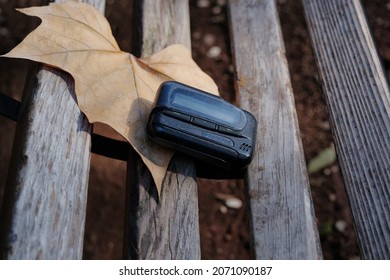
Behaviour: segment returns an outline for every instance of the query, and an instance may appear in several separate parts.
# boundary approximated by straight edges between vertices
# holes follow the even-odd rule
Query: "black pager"
[[[157,143],[228,169],[243,169],[248,166],[252,159],[256,134],[256,120],[252,114],[233,105],[220,97],[177,82],[170,81],[162,84],[158,90],[148,122],[147,133],[149,139]]]

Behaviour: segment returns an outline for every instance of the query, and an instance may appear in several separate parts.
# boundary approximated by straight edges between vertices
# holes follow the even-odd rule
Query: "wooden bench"
[[[256,259],[321,259],[322,256],[291,86],[276,4],[271,0],[233,0],[228,3],[235,70],[235,80],[241,106],[254,114],[258,121],[258,136],[255,156],[245,178],[250,208],[252,239],[252,250]],[[91,126],[80,112],[72,95],[72,83],[68,74],[40,65],[32,78],[23,100],[1,219],[1,254],[4,259],[80,259],[82,254],[91,146]],[[329,110],[336,147],[350,202],[362,258],[369,259],[390,259],[390,101],[389,88],[377,54],[359,1],[334,0],[326,1],[303,0],[308,25]],[[114,141],[128,154],[128,172],[124,258],[139,259],[200,259],[200,245],[196,175],[196,166],[192,160],[182,155],[174,156],[159,197],[147,169],[133,150]],[[146,56],[174,43],[180,43],[190,47],[189,9],[187,1],[161,1],[145,0],[136,2],[136,54]],[[103,12],[105,4],[102,0],[88,1]],[[97,136],[96,141],[108,140]]]

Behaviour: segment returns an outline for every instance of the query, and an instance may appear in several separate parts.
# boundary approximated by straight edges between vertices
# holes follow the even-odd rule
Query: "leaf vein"
[[[98,30],[94,28],[87,23],[82,21],[75,18],[62,16],[61,15],[45,14],[41,14],[47,17],[53,17],[60,18],[71,21],[72,22],[76,22],[86,27],[94,33],[95,33],[100,37],[104,39],[104,41],[108,42],[114,49],[118,50],[118,49],[117,45],[113,44],[113,42]]]

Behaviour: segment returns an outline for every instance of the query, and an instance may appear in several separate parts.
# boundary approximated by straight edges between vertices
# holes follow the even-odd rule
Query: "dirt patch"
[[[333,143],[324,99],[320,91],[320,86],[300,1],[279,0],[279,9],[291,77],[306,160],[308,161]],[[220,181],[199,179],[199,197],[202,259],[251,259],[249,244],[249,229],[244,192],[244,184],[242,180],[232,180]],[[84,257],[88,259],[121,259],[126,167],[124,163],[93,154],[89,192]],[[334,164],[310,176],[310,181],[325,259],[345,259],[358,258],[359,254],[353,229],[352,220],[338,164]],[[236,99],[234,92],[232,59],[230,49],[225,1],[191,1],[192,54],[199,65],[214,78],[221,90],[223,97],[234,103]],[[37,22],[15,12],[12,8],[39,5],[40,1],[13,1],[0,1],[0,54],[5,53],[17,44],[32,28]],[[387,72],[389,74],[390,55],[389,28],[389,5],[383,1],[377,0],[363,2]],[[123,50],[130,51],[131,41],[131,17],[129,1],[109,1],[106,14],[111,23],[114,34]],[[20,99],[28,63],[18,60],[0,59],[0,92]],[[0,203],[2,197],[15,128],[15,123],[0,116]],[[220,198],[221,194],[233,196],[244,203],[241,207],[232,208],[226,207]],[[117,134],[105,126],[97,125],[94,130],[116,138]]]

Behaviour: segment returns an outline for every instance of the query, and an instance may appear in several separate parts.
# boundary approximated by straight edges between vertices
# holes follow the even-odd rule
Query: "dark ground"
[[[278,4],[301,132],[305,155],[307,162],[332,144],[332,137],[329,127],[325,103],[320,91],[320,87],[300,1],[286,0],[279,0]],[[246,259],[251,258],[249,251],[248,219],[245,210],[244,185],[241,180],[219,181],[199,179],[199,199],[202,246],[202,258],[207,259]],[[125,163],[98,156],[93,154],[91,171],[84,256],[87,259],[114,259],[121,258],[121,247],[124,200]],[[359,257],[348,204],[338,164],[334,163],[310,176],[310,180],[323,250],[324,259],[354,259]],[[235,101],[225,1],[200,1],[191,1],[191,21],[194,58],[201,67],[213,77],[219,86],[223,96],[231,102]],[[0,53],[4,54],[17,44],[32,28],[31,20],[13,11],[15,7],[39,5],[39,0],[0,0]],[[390,2],[376,0],[363,2],[367,12],[367,16],[388,74],[390,59],[389,20]],[[114,34],[123,50],[130,51],[130,30],[131,24],[130,1],[107,1],[106,15],[111,23]],[[25,77],[26,62],[0,58],[0,92],[20,99]],[[0,204],[2,196],[15,127],[15,123],[0,116]],[[228,194],[241,200],[244,204],[240,209],[226,208],[218,197],[222,194]],[[115,137],[116,133],[106,127],[96,125],[94,130]]]

